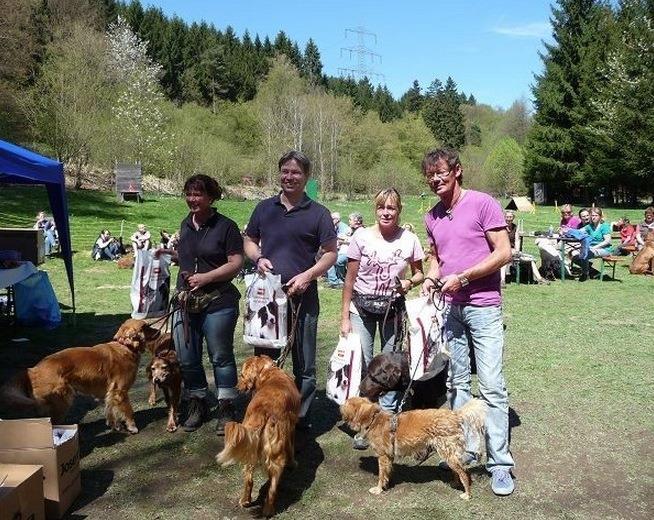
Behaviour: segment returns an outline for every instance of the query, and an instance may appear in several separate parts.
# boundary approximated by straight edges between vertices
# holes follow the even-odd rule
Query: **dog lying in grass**
[[[14,413],[23,417],[50,416],[54,424],[61,424],[77,393],[89,395],[105,400],[106,425],[121,432],[124,428],[130,433],[138,433],[128,392],[135,380],[141,355],[148,343],[153,342],[159,335],[159,331],[151,327],[144,320],[128,319],[120,326],[112,341],[89,347],[68,348],[47,356],[35,366],[19,373],[0,390],[0,402]]]
[[[378,458],[379,472],[378,485],[368,490],[373,494],[381,494],[388,486],[391,477],[393,464],[396,457],[413,456],[419,459],[424,459],[425,454],[435,450],[441,458],[446,461],[465,489],[460,498],[470,499],[471,478],[464,466],[465,454],[465,432],[483,437],[485,429],[486,404],[474,398],[459,410],[436,409],[414,410],[398,414],[395,432],[392,427],[392,414],[382,410],[379,405],[361,397],[354,397],[347,400],[340,408],[343,420],[354,430],[360,433],[367,439]]]
[[[152,352],[153,356],[146,370],[150,386],[150,391],[148,402],[153,407],[156,403],[156,391],[159,387],[163,392],[168,410],[168,420],[166,428],[168,432],[175,432],[178,427],[178,409],[181,396],[181,386],[182,382],[181,369],[170,333],[165,333],[156,341]]]
[[[300,409],[300,395],[292,378],[285,372],[276,366],[270,356],[251,356],[243,364],[237,387],[242,392],[253,392],[254,394],[248,406],[242,423],[228,422],[225,427],[225,441],[224,448],[216,457],[218,464],[227,465],[238,462],[244,465],[244,486],[239,504],[244,507],[250,506],[252,500],[253,472],[256,465],[261,464],[267,472],[269,488],[262,511],[263,515],[270,516],[274,514],[278,484],[285,466],[295,466],[294,447],[295,429]]]

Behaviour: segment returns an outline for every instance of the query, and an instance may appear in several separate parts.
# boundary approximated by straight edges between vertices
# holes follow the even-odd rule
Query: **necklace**
[[[455,200],[453,202],[448,209],[445,210],[445,213],[450,222],[453,218],[452,212],[456,206],[462,198],[465,192],[464,190],[461,190],[459,194]]]

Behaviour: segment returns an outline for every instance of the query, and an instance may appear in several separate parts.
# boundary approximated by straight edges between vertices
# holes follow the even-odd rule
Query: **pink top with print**
[[[403,278],[406,269],[410,262],[424,259],[424,252],[417,236],[408,230],[401,229],[393,240],[388,241],[378,236],[373,228],[361,228],[352,237],[348,249],[348,258],[360,261],[359,270],[354,285],[354,291],[363,294],[391,296],[395,285],[395,277]]]
[[[430,244],[436,247],[440,264],[440,277],[460,273],[484,260],[492,252],[485,234],[488,231],[506,228],[506,224],[502,210],[498,202],[488,194],[467,189],[464,195],[455,206],[449,219],[441,202],[435,205],[425,216],[425,223]],[[455,304],[481,306],[501,305],[500,280],[500,272],[498,271],[485,277],[470,281],[468,285],[446,299]]]

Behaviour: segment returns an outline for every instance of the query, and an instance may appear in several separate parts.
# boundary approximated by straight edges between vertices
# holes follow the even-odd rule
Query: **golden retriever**
[[[654,232],[649,232],[646,236],[644,246],[634,259],[629,269],[631,274],[654,274]]]
[[[129,319],[120,326],[111,342],[99,344],[92,347],[78,347],[65,349],[43,358],[36,366],[22,371],[6,384],[0,392],[0,400],[22,416],[50,416],[55,424],[61,422],[72,404],[76,392],[104,399],[107,425],[116,430],[122,430],[124,426],[131,433],[138,433],[128,393],[136,377],[140,356],[147,344],[159,335],[159,331],[151,327],[143,320]]]
[[[182,382],[181,369],[170,333],[164,333],[153,344],[153,356],[146,370],[150,386],[150,391],[148,402],[150,406],[154,406],[156,402],[156,389],[159,388],[163,391],[168,410],[168,421],[166,427],[167,431],[172,432],[176,431],[178,427],[177,416],[181,393],[181,386]]]
[[[265,516],[273,515],[279,480],[286,465],[294,466],[294,444],[295,430],[300,408],[300,395],[292,378],[281,369],[275,366],[272,359],[265,355],[250,357],[244,362],[237,387],[242,392],[255,392],[246,410],[243,423],[229,422],[225,428],[225,447],[216,457],[217,462],[223,465],[239,462],[244,465],[244,486],[239,504],[244,507],[250,505],[252,500],[253,472],[256,465],[263,464],[268,476],[269,487],[262,511]]]
[[[440,457],[446,461],[463,485],[464,493],[459,497],[469,500],[471,479],[463,463],[465,452],[465,439],[464,430],[483,437],[487,404],[474,398],[459,410],[437,409],[414,410],[398,414],[395,434],[391,430],[392,414],[382,410],[379,405],[361,397],[354,397],[349,399],[340,407],[342,418],[353,429],[366,437],[378,458],[379,474],[377,486],[369,489],[371,494],[381,494],[389,484],[395,457],[414,456],[422,460],[430,451],[436,451]]]

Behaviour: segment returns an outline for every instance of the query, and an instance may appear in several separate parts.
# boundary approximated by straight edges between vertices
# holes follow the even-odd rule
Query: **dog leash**
[[[289,353],[293,347],[295,340],[301,307],[302,307],[303,295],[301,295],[299,301],[296,306],[292,297],[289,298],[289,303],[291,310],[291,327],[286,345],[280,356],[278,356],[274,363],[279,368],[283,368],[283,366]]]

